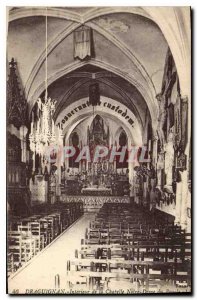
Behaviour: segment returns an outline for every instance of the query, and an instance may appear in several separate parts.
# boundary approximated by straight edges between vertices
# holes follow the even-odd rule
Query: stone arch
[[[132,62],[137,68],[144,81],[145,81],[150,91],[150,95],[155,98],[155,93],[156,93],[154,85],[145,68],[142,64],[137,58],[135,54],[128,48],[126,44],[125,44],[116,37],[114,36],[109,32],[103,29],[94,23],[92,22],[88,22],[87,25],[102,35],[108,40],[113,43],[114,46],[119,48]],[[46,58],[45,56],[46,54],[45,49],[44,49],[33,68],[31,71],[25,87],[25,93],[27,97],[28,97],[31,86],[35,78],[44,62]],[[48,46],[48,55],[52,52],[54,48],[70,34],[82,24],[77,24],[75,23],[70,26],[63,31],[59,34],[57,36]]]
[[[127,100],[128,100],[130,105],[131,105],[133,111],[140,122],[143,127],[143,123],[140,115],[136,107],[134,99],[126,93],[124,91],[121,87],[118,86],[114,83],[110,81],[105,78],[105,79],[99,77],[98,79],[96,78],[97,81],[105,84],[109,86],[113,89],[123,97]],[[56,119],[56,118],[60,112],[62,110],[63,106],[72,94],[74,92],[84,84],[86,84],[89,80],[89,78],[83,78],[77,82],[68,90],[63,95],[58,102],[58,105],[54,114],[54,119]],[[68,77],[69,79],[69,74]]]
[[[102,68],[107,70],[123,78],[127,81],[129,82],[137,88],[144,98],[148,106],[152,121],[153,129],[154,130],[156,130],[157,125],[157,121],[158,105],[156,98],[151,98],[147,92],[147,91],[140,83],[136,81],[135,77],[130,75],[126,74],[120,70],[119,70],[110,64],[96,60],[91,60],[90,62],[86,62],[84,61],[80,62],[75,62],[58,71],[53,74],[48,79],[48,85],[55,81],[61,77],[83,66],[88,64]],[[42,82],[34,93],[29,101],[29,104],[30,112],[37,98],[44,92],[45,88],[45,82],[43,79],[43,82]]]
[[[161,7],[96,7],[86,13],[81,15],[74,12],[68,11],[65,9],[49,7],[48,10],[48,16],[67,19],[80,24],[90,21],[95,18],[103,15],[115,13],[129,13],[141,15],[151,20],[157,24],[167,41],[173,55],[179,75],[182,94],[185,95],[190,96],[191,90],[190,86],[191,58],[190,60],[191,43],[190,24],[186,24],[186,13],[190,14],[190,9],[188,6],[188,12],[183,11],[181,7],[176,7],[170,8],[170,11]],[[16,10],[10,10],[9,21],[12,21],[21,18],[33,16],[45,16],[47,11],[43,8],[31,7],[23,7]],[[184,79],[188,77],[188,81]]]
[[[48,7],[47,10],[47,15],[50,17],[62,18],[65,19],[80,23],[83,23],[100,16],[112,13],[116,13],[120,12],[125,13],[129,13],[138,14],[147,18],[152,19],[150,15],[147,11],[146,7],[120,7],[116,6],[118,7],[94,7],[89,11],[83,14],[79,14],[65,9],[67,8],[62,8]],[[46,14],[46,9],[43,7],[21,7],[16,9],[18,10],[11,10],[11,6],[10,9],[10,16],[9,21],[13,21],[22,18],[34,16],[45,16]]]
[[[117,114],[117,117],[116,115],[112,115],[108,109],[108,111],[98,107],[95,113],[97,113],[108,118],[110,118],[116,122],[118,122],[125,130],[127,134],[128,138],[128,144],[132,144],[131,143],[133,140],[136,146],[142,146],[142,135],[140,127],[137,120],[131,111],[130,114],[132,117],[134,121],[134,127],[133,127],[122,117]],[[86,118],[90,117],[94,117],[92,115],[92,107],[90,107],[83,110],[81,110],[79,115],[74,115],[66,124],[63,129],[63,135],[67,135],[65,141],[67,141],[70,134],[73,130],[80,122]],[[68,111],[72,110],[73,104],[71,104],[71,105],[61,112],[56,121],[56,125],[62,120]],[[80,103],[85,102],[89,99],[85,98],[75,102],[75,106],[77,102]],[[105,100],[110,98],[104,97],[101,99]],[[117,102],[112,99],[110,99],[110,101],[114,101],[115,104]]]
[[[114,136],[115,140],[115,142],[116,142],[118,146],[119,144],[119,138],[121,133],[124,132],[125,132],[125,133],[127,137],[127,134],[122,126],[120,126],[117,130],[115,134],[115,138]],[[128,136],[127,138],[127,145],[128,143]]]
[[[80,131],[78,128],[75,128],[71,133],[69,137],[69,146],[71,143],[75,146],[79,146],[80,142],[80,141],[79,137],[81,132]],[[73,144],[73,137],[76,136],[78,140],[79,141],[75,144]]]

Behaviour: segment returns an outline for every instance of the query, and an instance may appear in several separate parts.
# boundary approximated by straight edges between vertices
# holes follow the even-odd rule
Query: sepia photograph
[[[192,153],[191,114],[191,6],[7,6],[6,59],[6,217],[7,295],[106,295],[191,294],[193,289],[192,282],[192,208],[191,183],[192,179],[191,158]]]

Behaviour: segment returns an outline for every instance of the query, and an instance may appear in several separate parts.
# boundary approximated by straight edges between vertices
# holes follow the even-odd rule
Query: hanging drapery
[[[174,106],[171,102],[168,107],[169,122],[169,126],[171,129],[173,125],[174,127]]]
[[[83,26],[78,29],[74,31],[74,58],[78,58],[81,60],[83,60],[91,57],[91,29],[87,27]]]

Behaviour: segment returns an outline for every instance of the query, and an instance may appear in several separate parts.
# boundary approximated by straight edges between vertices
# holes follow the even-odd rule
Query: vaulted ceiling
[[[157,105],[156,94],[160,92],[165,61],[168,45],[160,29],[141,8],[137,7],[130,13],[127,8],[116,8],[111,14],[111,8],[106,8],[101,14],[102,8],[84,7],[54,8],[47,8],[48,22],[48,89],[50,96],[57,100],[57,108],[55,116],[69,104],[88,95],[88,88],[94,75],[99,84],[102,95],[120,101],[132,110],[143,127],[147,110],[152,120],[157,117]],[[9,61],[13,56],[17,60],[19,76],[27,98],[30,110],[39,96],[43,94],[45,87],[45,48],[46,44],[45,37],[45,21],[46,9],[41,7],[27,8],[12,8],[9,13],[8,40],[7,56]],[[83,24],[93,29],[93,36],[95,52],[95,57],[88,61],[75,60],[73,54],[73,31]]]

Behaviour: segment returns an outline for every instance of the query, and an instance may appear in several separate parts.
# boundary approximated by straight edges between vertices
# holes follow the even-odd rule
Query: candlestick
[[[33,120],[31,123],[31,134],[33,134]]]

